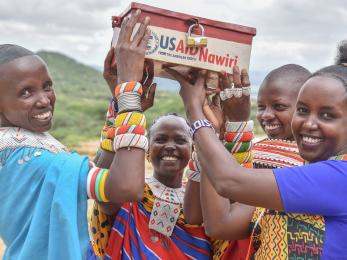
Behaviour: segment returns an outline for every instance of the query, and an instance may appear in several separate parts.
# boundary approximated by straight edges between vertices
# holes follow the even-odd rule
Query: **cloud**
[[[229,0],[206,0],[188,1],[180,0],[170,1],[148,0],[137,0],[139,2],[171,10],[222,21],[256,27],[257,33],[253,43],[250,69],[257,75],[264,75],[272,69],[287,63],[299,63],[312,71],[332,63],[335,55],[337,42],[346,38],[347,18],[347,6],[344,0],[332,0],[328,2],[321,0],[284,0],[280,1],[270,0],[245,0],[241,1]],[[82,62],[101,66],[112,36],[111,16],[120,14],[130,4],[130,0],[104,0],[100,1],[92,0],[76,0],[72,1],[64,0],[13,0],[0,2],[0,27],[2,31],[0,38],[0,43],[11,42],[23,45],[34,50],[44,49],[58,51],[69,55]]]

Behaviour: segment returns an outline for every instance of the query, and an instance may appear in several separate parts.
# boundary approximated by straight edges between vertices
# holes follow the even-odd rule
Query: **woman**
[[[315,214],[324,216],[325,230],[317,223],[318,236],[322,241],[314,241],[315,249],[315,257],[330,259],[345,257],[347,253],[343,238],[347,231],[346,219],[347,215],[347,206],[345,202],[347,178],[346,173],[347,162],[336,160],[343,159],[347,143],[347,130],[345,126],[347,122],[347,116],[345,112],[347,108],[347,67],[340,65],[335,65],[323,69],[313,74],[305,83],[300,91],[292,124],[293,133],[298,145],[300,154],[304,159],[313,164],[290,168],[286,167],[274,170],[266,169],[246,169],[239,166],[226,152],[214,135],[213,131],[207,127],[201,127],[195,131],[195,141],[202,168],[219,195],[245,204],[292,213]],[[204,118],[202,111],[204,96],[203,84],[198,80],[194,88],[181,77],[174,74],[182,85],[181,93],[190,123]],[[284,236],[286,240],[272,249],[277,258],[305,257],[306,251],[299,248],[309,249],[305,244],[301,248],[295,247],[295,239],[303,234],[299,226],[294,228]],[[261,257],[261,251],[257,251],[256,257]],[[324,161],[330,158],[335,159],[330,161]]]
[[[190,157],[192,143],[187,122],[181,117],[172,114],[160,117],[154,122],[149,131],[149,159],[153,166],[153,177],[147,178],[144,190],[144,199],[139,202],[128,202],[115,206],[114,225],[108,239],[108,233],[109,229],[105,221],[111,222],[103,212],[101,207],[94,207],[91,228],[95,245],[94,252],[90,252],[89,259],[95,259],[95,255],[105,259],[125,259],[129,258],[150,259],[189,259],[193,257],[197,259],[209,259],[211,247],[202,227],[186,224],[183,213],[183,203],[184,187],[182,183],[182,176]],[[107,210],[108,215],[113,213]]]
[[[0,46],[0,156],[1,160],[0,175],[0,211],[0,235],[6,246],[4,259],[81,259],[86,257],[89,239],[87,221],[87,199],[90,198],[117,203],[127,200],[135,200],[142,198],[144,173],[144,150],[147,140],[145,136],[141,137],[143,146],[132,143],[123,148],[117,142],[115,145],[118,151],[109,170],[96,167],[85,157],[70,152],[47,132],[51,127],[55,101],[55,96],[52,80],[47,67],[43,60],[32,52],[20,46],[6,44]],[[123,48],[116,47],[117,57],[127,57],[123,63],[116,66],[121,82],[140,81],[143,73],[145,47],[149,34],[146,30],[149,20],[145,19],[132,42],[129,37],[141,13],[137,12],[126,20],[121,32],[120,42]],[[131,190],[122,188],[129,183],[134,183],[134,179],[138,180]],[[136,160],[136,162],[129,164],[129,160]],[[128,24],[127,29],[123,28]]]

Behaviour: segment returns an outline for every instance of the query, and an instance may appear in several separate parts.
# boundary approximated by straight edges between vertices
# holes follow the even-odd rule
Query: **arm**
[[[201,193],[200,193],[205,230],[208,236],[216,239],[231,240],[236,240],[249,237],[249,233],[248,231],[250,222],[254,211],[254,207],[238,203],[233,203],[231,204],[229,200],[218,195],[205,174],[202,174],[201,179]]]
[[[242,168],[230,155],[216,137],[212,129],[204,127],[199,129],[194,135],[197,151],[201,160],[201,165],[218,194],[222,196],[238,202],[250,205],[279,210],[283,209],[281,198],[278,189],[272,170],[264,169],[259,170]],[[181,88],[180,93],[184,103],[187,116],[191,123],[197,120],[205,118],[202,108],[205,96],[204,83],[204,71],[201,71],[199,77],[193,86],[178,73],[171,69],[166,69],[181,83]]]
[[[200,201],[200,183],[194,181],[188,180],[184,196],[184,204],[183,204],[185,220],[188,224],[195,225],[201,225],[203,221],[201,208]]]

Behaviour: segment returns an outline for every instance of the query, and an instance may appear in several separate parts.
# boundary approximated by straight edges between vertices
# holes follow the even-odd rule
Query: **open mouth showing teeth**
[[[306,136],[302,136],[302,139],[303,143],[308,144],[316,144],[322,142],[323,140],[322,138],[312,137]]]
[[[169,156],[164,156],[160,159],[166,161],[175,161],[179,159],[177,157]]]
[[[278,124],[274,124],[272,125],[266,125],[264,126],[265,130],[273,130],[277,129],[281,127],[282,126]]]
[[[48,111],[48,112],[33,116],[35,119],[44,120],[46,120],[51,117],[52,114],[51,111]]]

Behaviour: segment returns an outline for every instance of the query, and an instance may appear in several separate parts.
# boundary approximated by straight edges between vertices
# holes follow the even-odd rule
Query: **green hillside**
[[[69,147],[73,147],[83,142],[98,139],[100,131],[103,125],[108,102],[111,95],[107,86],[100,72],[59,53],[41,51],[37,53],[47,62],[53,78],[55,88],[57,96],[54,118],[54,125],[51,133],[63,143]],[[160,85],[157,89],[154,107],[146,111],[147,121],[151,122],[160,115],[171,112],[175,112],[184,116],[184,110],[183,105],[178,93],[160,90]],[[255,105],[252,106],[252,114],[254,118]],[[260,132],[260,128],[257,124],[256,132]]]
[[[109,89],[100,72],[88,66],[82,64],[68,57],[61,54],[52,52],[41,51],[37,53],[47,62],[53,78],[55,88],[57,96],[57,100],[55,108],[54,125],[51,133],[68,147],[75,146],[80,143],[91,140],[97,140],[102,126],[103,126],[105,114],[110,96]],[[146,113],[148,122],[152,122],[155,117],[170,112],[176,112],[180,114],[184,112],[183,105],[178,93],[163,91],[156,92],[155,107],[150,109]]]

